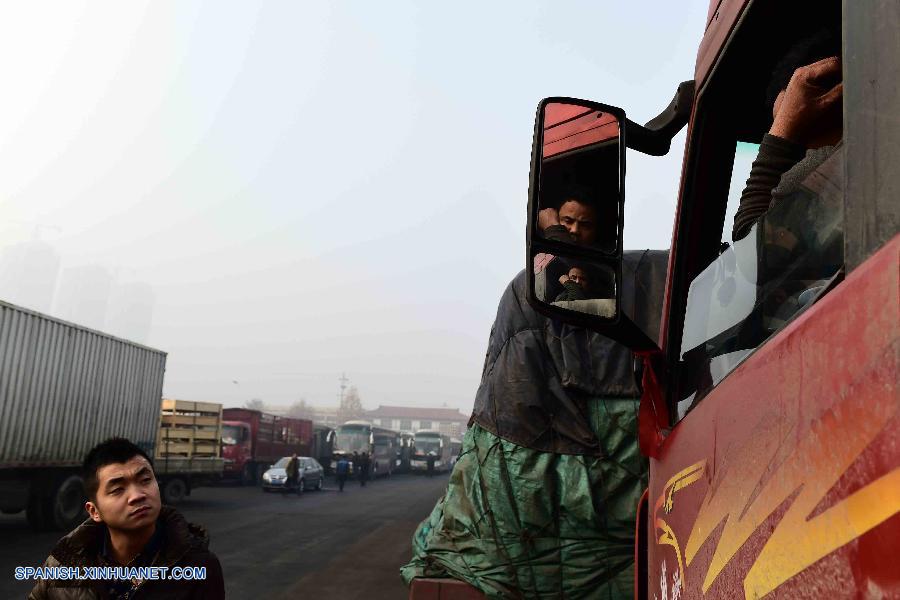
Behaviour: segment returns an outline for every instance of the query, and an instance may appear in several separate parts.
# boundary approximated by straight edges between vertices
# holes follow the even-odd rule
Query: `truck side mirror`
[[[623,280],[623,225],[626,134],[639,127],[626,120],[624,111],[616,107],[579,99],[555,97],[543,100],[538,106],[533,143],[529,190],[527,241],[527,268],[529,283],[529,303],[539,312],[551,318],[594,330],[635,350],[657,349],[656,339],[634,323],[623,301],[623,290],[633,288],[633,282]]]

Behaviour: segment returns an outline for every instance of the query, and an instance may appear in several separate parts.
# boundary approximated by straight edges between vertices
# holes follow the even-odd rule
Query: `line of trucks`
[[[175,504],[197,487],[232,477],[246,484],[257,484],[264,470],[281,457],[294,453],[317,457],[326,466],[330,461],[328,428],[314,427],[310,420],[278,416],[241,408],[223,408],[221,404],[162,399],[166,353],[0,301],[0,511],[9,515],[25,510],[30,525],[36,530],[69,529],[83,521],[85,493],[79,468],[88,449],[112,436],[127,437],[153,457],[164,501]]]

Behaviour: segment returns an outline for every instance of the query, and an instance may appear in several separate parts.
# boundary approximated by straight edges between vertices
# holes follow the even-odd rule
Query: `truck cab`
[[[536,268],[537,258],[567,253],[621,277],[621,226],[602,252],[547,242],[536,227],[543,197],[553,195],[555,152],[550,152],[561,106],[579,117],[615,117],[619,129],[601,140],[582,124],[563,139],[583,141],[564,150],[595,157],[586,177],[621,172],[625,183],[611,193],[623,204],[627,187],[626,150],[663,155],[673,134],[686,123],[688,132],[675,222],[659,339],[648,339],[615,301],[605,313],[549,302],[536,279],[530,300],[537,310],[566,322],[583,325],[628,345],[643,359],[644,379],[639,442],[650,461],[650,487],[642,500],[637,525],[637,597],[814,597],[889,596],[900,592],[900,575],[894,559],[900,552],[900,409],[897,392],[900,334],[898,298],[898,215],[900,143],[898,77],[900,73],[900,8],[896,3],[800,2],[713,0],[693,79],[681,88],[669,109],[643,127],[630,121],[623,109],[575,99],[551,98],[540,103],[536,125],[529,202],[529,269]],[[744,235],[731,235],[747,178],[774,117],[765,92],[779,63],[801,38],[829,28],[839,41],[843,101],[841,139],[823,149],[809,146],[803,159],[811,168],[774,188],[772,201]],[[612,137],[617,143],[612,150],[597,150]]]
[[[222,434],[222,455],[225,460],[225,476],[231,478],[240,477],[248,481],[252,479],[252,473],[244,474],[245,466],[253,459],[251,435],[251,427],[249,423],[238,421],[223,421]]]

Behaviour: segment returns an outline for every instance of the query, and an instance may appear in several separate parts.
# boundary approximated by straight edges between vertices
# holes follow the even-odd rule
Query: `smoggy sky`
[[[150,284],[156,299],[148,344],[168,352],[165,395],[235,405],[256,397],[270,404],[288,404],[302,397],[314,404],[337,404],[339,374],[345,371],[368,409],[383,404],[471,408],[498,299],[509,280],[523,268],[527,181],[535,106],[543,96],[579,96],[619,106],[642,123],[666,107],[680,81],[691,78],[709,2],[398,2],[11,2],[0,8],[0,73],[4,86],[0,124],[0,231],[3,246],[38,237],[58,251],[62,269],[90,265],[106,266],[118,281]],[[629,154],[626,205],[626,248],[669,247],[684,137],[682,133],[665,159]],[[15,303],[18,290],[9,284],[0,297]]]

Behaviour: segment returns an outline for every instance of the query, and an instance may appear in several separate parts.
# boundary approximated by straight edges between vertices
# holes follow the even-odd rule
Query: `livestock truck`
[[[160,413],[170,412],[172,419],[192,420],[161,404],[166,353],[0,301],[0,510],[10,515],[25,510],[30,525],[37,530],[72,528],[87,517],[84,510],[85,494],[80,468],[88,449],[107,438],[119,436],[130,439],[153,457],[164,500],[177,501],[190,492],[192,486],[221,477],[223,462],[216,453],[184,452],[173,443],[185,441],[177,436],[194,435],[194,427],[183,422],[177,430],[161,426],[167,417]],[[172,443],[167,449],[159,444],[168,435]]]
[[[254,485],[260,482],[265,471],[281,458],[295,453],[299,456],[310,456],[313,449],[313,423],[309,420],[275,415],[256,410],[243,408],[224,408],[223,413],[223,424],[221,440],[223,457],[225,461],[224,473],[227,478],[239,480],[242,485]]]
[[[539,104],[534,134],[529,192],[527,269],[532,274],[538,254],[570,257],[597,265],[621,279],[627,157],[634,151],[653,156],[667,154],[672,136],[688,124],[680,185],[670,190],[677,199],[659,336],[648,336],[618,309],[619,296],[597,307],[562,305],[540,295],[534,272],[530,304],[553,318],[592,329],[629,346],[644,363],[639,438],[650,465],[649,486],[638,504],[635,538],[635,598],[883,598],[900,596],[900,403],[897,386],[900,370],[900,77],[900,4],[894,0],[850,1],[711,0],[692,80],[681,84],[669,108],[642,127],[617,107],[573,98],[548,98]],[[797,74],[820,100],[842,81],[838,136],[785,185],[788,190],[764,209],[745,236],[731,234],[753,159],[773,123],[773,107],[764,102],[776,68],[800,40],[824,28],[835,33],[840,60],[837,75],[815,80],[816,69]],[[600,248],[587,248],[544,239],[537,225],[545,200],[560,191],[551,177],[568,163],[581,166],[577,178],[606,190],[615,216]],[[474,588],[448,580],[414,580],[410,598],[454,591],[460,598],[481,596]],[[816,111],[818,100],[803,108]]]

